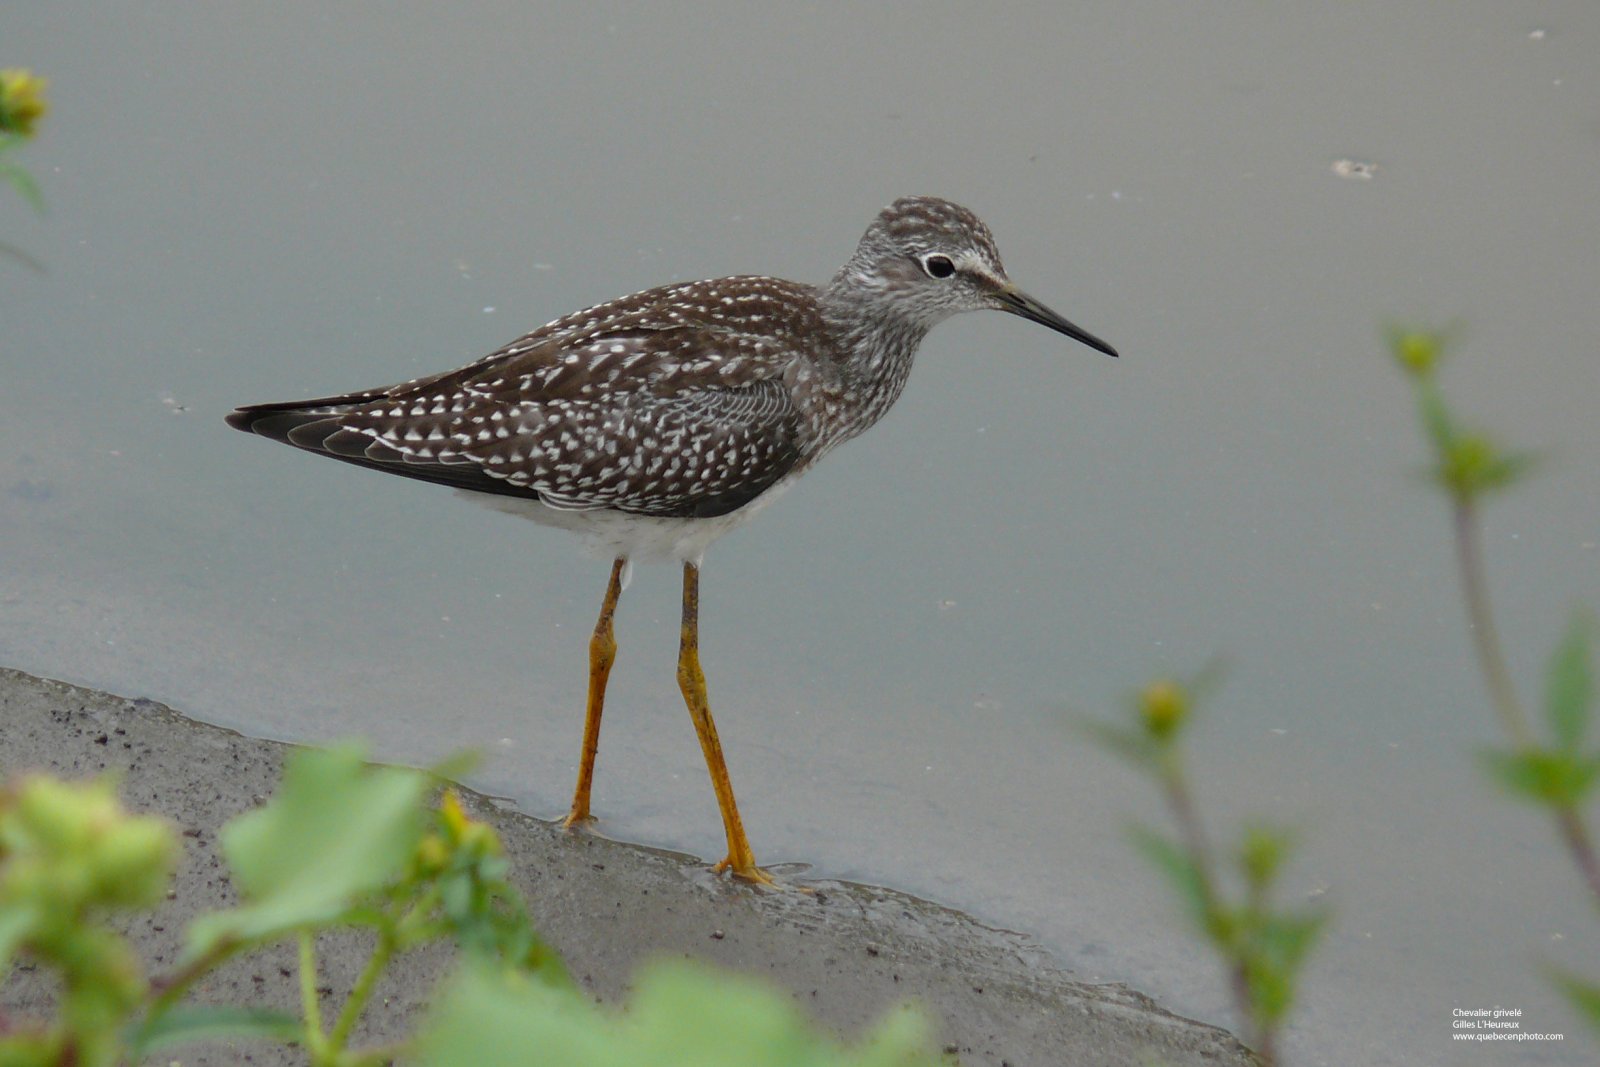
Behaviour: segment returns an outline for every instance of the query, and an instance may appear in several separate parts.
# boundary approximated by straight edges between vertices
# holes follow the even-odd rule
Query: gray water
[[[52,113],[24,157],[45,190],[47,216],[0,194],[0,237],[44,266],[0,258],[0,662],[172,704],[255,735],[310,741],[362,734],[382,757],[421,763],[468,745],[488,754],[472,783],[549,818],[565,811],[580,736],[586,643],[607,574],[561,534],[465,505],[445,491],[300,455],[225,428],[232,406],[382,384],[465,363],[555,315],[658,282],[744,272],[826,279],[882,204],[907,192],[949,196],[987,219],[1018,283],[1123,352],[1115,362],[1005,315],[968,315],[934,331],[898,409],[708,557],[702,587],[702,657],[746,822],[761,860],[913,891],[1036,936],[1082,977],[1126,981],[1182,1013],[1230,1024],[1223,982],[1123,832],[1129,819],[1160,820],[1148,787],[1065,725],[1074,714],[1108,714],[1145,680],[1225,657],[1230,668],[1195,737],[1196,788],[1218,831],[1250,812],[1297,825],[1301,846],[1285,893],[1336,907],[1288,1042],[1296,1064],[1581,1063],[1593,1043],[1536,971],[1542,960],[1596,972],[1598,927],[1547,823],[1487,789],[1471,753],[1495,737],[1461,617],[1443,504],[1416,477],[1425,459],[1407,391],[1380,345],[1389,318],[1461,326],[1445,385],[1458,405],[1544,458],[1535,480],[1489,507],[1485,540],[1502,627],[1529,696],[1572,604],[1600,604],[1599,300],[1600,10],[1588,2],[913,6],[848,10],[526,5],[12,5],[0,17],[0,61],[49,75]],[[603,833],[719,858],[721,827],[675,680],[677,573],[643,567],[626,594],[595,799]],[[1567,1042],[1469,1049],[1450,1041],[1451,1009],[1501,1005]],[[1365,180],[1335,173],[1340,160],[1376,167]]]

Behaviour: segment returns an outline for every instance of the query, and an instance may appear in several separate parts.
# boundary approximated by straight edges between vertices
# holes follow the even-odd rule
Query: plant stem
[[[1257,1015],[1251,994],[1244,953],[1233,934],[1225,943],[1219,939],[1218,931],[1227,925],[1221,922],[1218,890],[1213,874],[1213,857],[1176,752],[1166,753],[1159,766],[1159,773],[1169,806],[1178,825],[1183,844],[1194,865],[1208,925],[1207,935],[1221,948],[1227,963],[1229,982],[1237,1013],[1252,1029],[1251,1043],[1262,1067],[1276,1067],[1275,1032],[1271,1025]]]
[[[220,943],[211,950],[193,960],[175,973],[152,981],[151,988],[157,995],[147,1011],[146,1019],[154,1019],[172,1008],[184,995],[195,982],[245,946],[242,942],[226,941]]]
[[[1559,831],[1596,900],[1600,904],[1600,861],[1597,857],[1592,841],[1579,811],[1571,805],[1562,805],[1556,810]]]
[[[1456,498],[1454,505],[1456,541],[1469,622],[1477,648],[1478,658],[1497,713],[1515,745],[1526,752],[1536,749],[1537,745],[1526,715],[1516,695],[1494,623],[1491,604],[1486,588],[1476,512],[1470,499]],[[1600,862],[1580,811],[1573,804],[1556,802],[1551,804],[1556,817],[1559,834],[1596,900],[1600,902]]]
[[[342,1052],[349,1036],[371,996],[378,980],[392,956],[395,948],[394,936],[390,928],[381,926],[377,933],[377,943],[371,956],[346,1001],[329,1037],[329,1043],[332,1049]]]
[[[315,932],[303,929],[299,934],[299,980],[306,1035],[306,1044],[313,1065],[321,1065],[327,1060],[328,1042],[324,1032],[317,987],[318,981],[315,947]]]
[[[1201,884],[1207,910],[1213,910],[1215,903],[1214,881],[1211,870],[1212,853],[1194,805],[1182,767],[1174,751],[1162,760],[1160,771],[1163,786],[1185,847],[1193,859]]]
[[[1268,1026],[1263,1025],[1258,1028],[1254,1049],[1262,1067],[1274,1067],[1279,1062],[1276,1051],[1276,1031]]]
[[[1535,748],[1534,736],[1514,689],[1494,621],[1483,568],[1476,510],[1470,499],[1458,498],[1453,501],[1457,552],[1470,629],[1475,643],[1479,661],[1495,710],[1515,745],[1524,750]]]

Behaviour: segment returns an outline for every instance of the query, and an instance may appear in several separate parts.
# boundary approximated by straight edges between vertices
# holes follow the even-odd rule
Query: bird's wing
[[[228,420],[238,428],[351,463],[468,490],[541,499],[552,506],[577,509],[611,508],[638,514],[681,517],[725,515],[755,498],[790,472],[801,455],[801,421],[782,377],[791,360],[766,339],[691,322],[647,329],[635,318],[581,334],[546,327],[465,368],[383,389],[239,409]]]

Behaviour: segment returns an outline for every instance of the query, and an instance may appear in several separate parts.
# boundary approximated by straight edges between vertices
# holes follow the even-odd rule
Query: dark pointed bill
[[[1112,357],[1118,357],[1117,351],[1108,344],[1070,322],[1044,305],[1013,286],[999,291],[997,296],[1001,303],[1001,309],[1050,328]]]

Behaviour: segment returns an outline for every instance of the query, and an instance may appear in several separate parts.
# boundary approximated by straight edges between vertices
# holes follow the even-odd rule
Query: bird
[[[757,864],[743,825],[711,712],[699,652],[699,577],[707,547],[766,507],[828,453],[878,422],[902,394],[919,345],[932,327],[957,313],[988,309],[1017,315],[1115,358],[1117,350],[1028,295],[1009,279],[990,230],[973,212],[943,198],[916,196],[896,199],[873,219],[846,263],[822,286],[751,274],[651,288],[559,318],[460,368],[383,387],[306,400],[245,405],[226,416],[230,426],[343,462],[454,488],[484,504],[579,534],[589,551],[612,564],[590,643],[585,723],[573,801],[563,822],[569,829],[591,822],[591,792],[607,683],[617,650],[613,618],[634,561],[676,561],[683,571],[677,682],[699,739],[721,813],[728,853],[712,870],[751,883],[774,885],[774,878]]]

